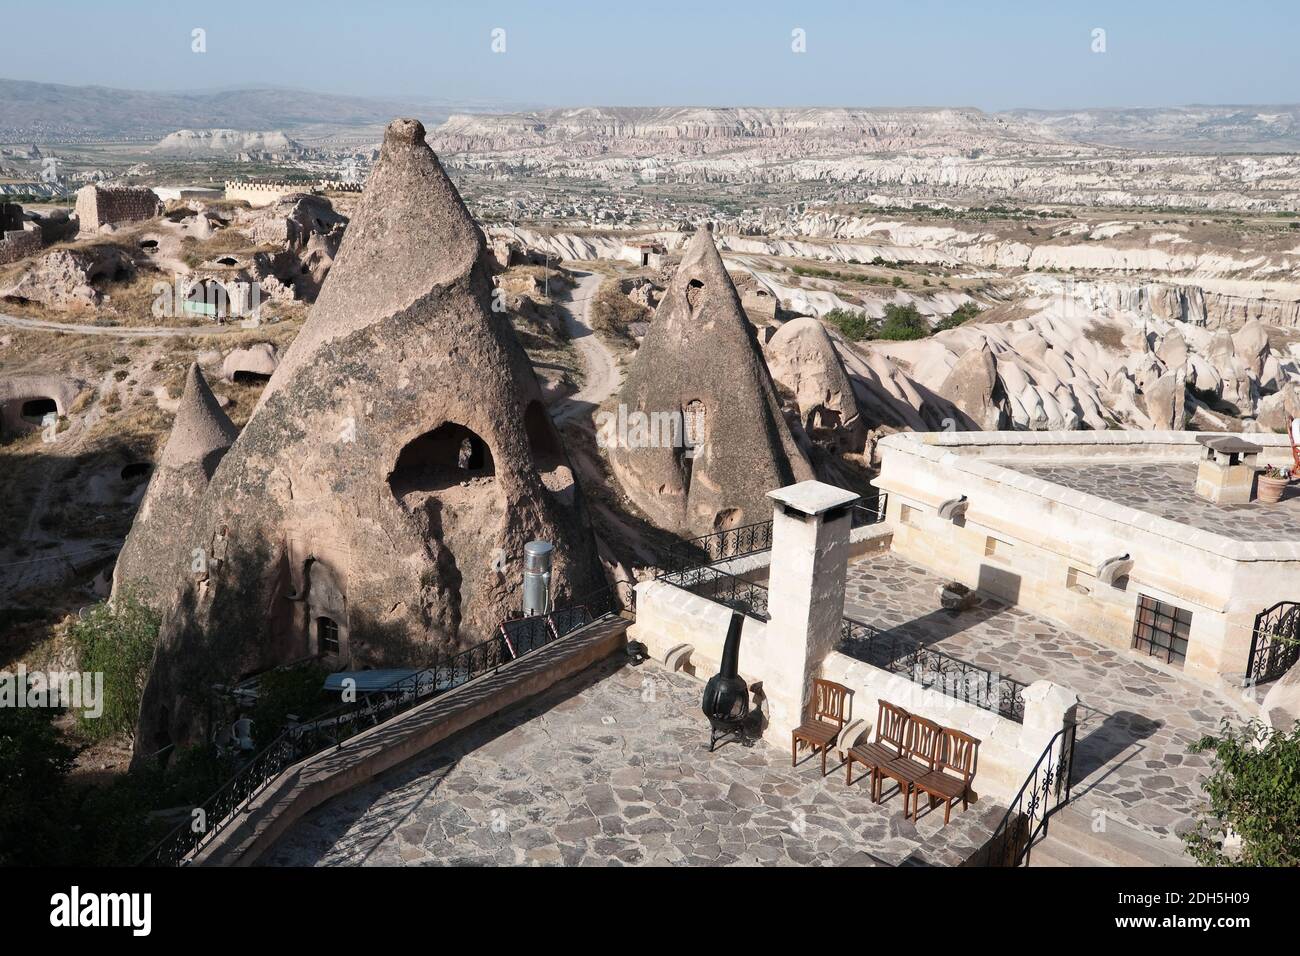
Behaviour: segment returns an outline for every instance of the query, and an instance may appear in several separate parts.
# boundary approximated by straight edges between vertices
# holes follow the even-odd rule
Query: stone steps
[[[1181,841],[1159,838],[1119,821],[1107,817],[1104,832],[1093,832],[1093,817],[1073,804],[1060,810],[1051,818],[1046,837],[1031,851],[1029,866],[1066,866],[1153,867],[1194,865],[1194,861],[1183,853]]]

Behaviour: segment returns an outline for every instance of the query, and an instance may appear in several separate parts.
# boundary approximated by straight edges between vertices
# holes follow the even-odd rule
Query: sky
[[[422,0],[259,0],[40,0],[38,22],[53,30],[45,38],[6,43],[0,75],[10,79],[168,91],[273,85],[356,95],[432,98],[457,103],[552,105],[974,106],[986,109],[1293,103],[1300,100],[1300,4],[1293,0],[1220,2],[1148,0],[1043,0],[1018,2],[911,0],[848,2],[844,0],[598,0]],[[203,31],[204,52],[196,52],[195,30]]]

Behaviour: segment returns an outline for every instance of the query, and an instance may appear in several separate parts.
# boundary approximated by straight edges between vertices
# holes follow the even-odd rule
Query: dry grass
[[[623,293],[619,279],[607,279],[603,283],[593,299],[589,312],[594,330],[624,342],[634,341],[628,327],[630,323],[649,320],[653,313],[646,307],[634,302]]]

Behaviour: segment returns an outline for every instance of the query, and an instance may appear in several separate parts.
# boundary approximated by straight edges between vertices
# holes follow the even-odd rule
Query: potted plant
[[[1275,503],[1279,501],[1290,480],[1289,470],[1272,466],[1259,474],[1257,482],[1257,496],[1260,501],[1268,503]]]

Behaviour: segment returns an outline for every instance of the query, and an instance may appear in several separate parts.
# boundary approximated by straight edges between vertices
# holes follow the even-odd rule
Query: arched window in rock
[[[402,450],[388,478],[390,488],[399,499],[413,492],[436,492],[477,480],[494,477],[494,463],[490,448],[475,432],[455,422],[447,422],[409,442]]]

